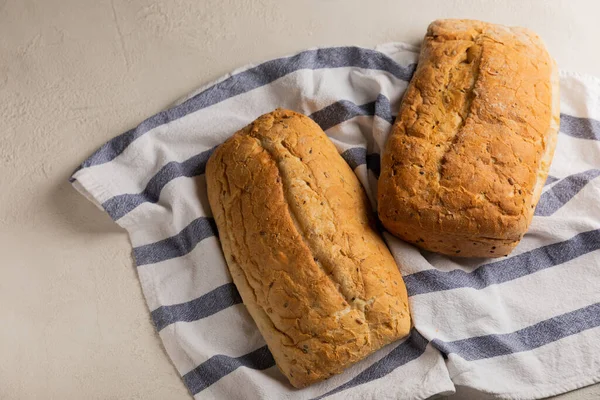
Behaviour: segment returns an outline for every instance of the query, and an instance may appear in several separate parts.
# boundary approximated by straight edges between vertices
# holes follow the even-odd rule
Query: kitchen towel
[[[129,233],[140,282],[154,323],[168,353],[192,395],[199,399],[323,399],[420,399],[461,390],[475,398],[542,398],[600,381],[600,141],[600,80],[561,71],[561,127],[554,161],[530,229],[518,247],[507,257],[499,259],[457,259],[420,251],[384,232],[384,237],[401,269],[409,292],[415,327],[407,339],[387,346],[339,375],[299,391],[292,388],[275,366],[271,354],[243,304],[227,270],[206,196],[205,165],[214,148],[257,117],[280,106],[307,114],[323,128],[364,185],[375,210],[376,186],[382,149],[418,59],[418,49],[402,43],[390,43],[371,49],[356,47],[318,48],[242,68],[199,90],[105,144],[81,165],[71,178],[73,185]]]

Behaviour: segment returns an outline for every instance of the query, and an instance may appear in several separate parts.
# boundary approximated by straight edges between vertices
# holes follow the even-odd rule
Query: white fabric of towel
[[[475,398],[542,398],[600,381],[600,127],[600,79],[561,71],[561,127],[555,157],[529,232],[510,256],[499,259],[456,259],[421,251],[385,233],[385,238],[405,278],[415,325],[409,338],[387,346],[336,377],[301,390],[293,389],[275,366],[271,354],[240,299],[226,267],[206,195],[204,168],[212,149],[259,116],[281,106],[309,115],[323,128],[364,185],[374,207],[381,152],[418,58],[418,49],[401,43],[390,43],[372,49],[345,47],[312,49],[290,56],[244,67],[195,92],[171,108],[148,118],[135,128],[109,141],[81,165],[71,179],[74,186],[129,232],[142,288],[157,330],[168,353],[193,396],[198,399],[423,399],[436,394],[452,394],[458,389]]]

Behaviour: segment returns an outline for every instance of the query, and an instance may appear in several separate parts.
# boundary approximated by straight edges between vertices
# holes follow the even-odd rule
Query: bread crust
[[[378,189],[378,212],[383,225],[394,235],[428,250],[454,256],[475,257],[498,257],[508,254],[519,242],[529,226],[552,160],[559,123],[559,89],[557,69],[539,37],[527,29],[506,27],[473,20],[437,20],[430,25],[424,40],[417,69],[404,96],[399,113],[384,151]]]
[[[338,373],[384,345],[407,335],[411,326],[406,289],[395,261],[373,226],[366,195],[357,178],[319,126],[306,116],[287,110],[279,109],[262,116],[219,146],[209,160],[206,169],[209,202],[215,218],[227,264],[243,301],[266,341],[279,368],[295,387],[302,387]]]

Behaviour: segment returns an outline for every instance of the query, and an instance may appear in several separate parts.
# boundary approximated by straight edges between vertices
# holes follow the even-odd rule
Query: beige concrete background
[[[148,0],[0,0],[0,399],[190,399],[189,395],[168,359],[151,324],[133,266],[126,234],[66,183],[72,170],[97,147],[199,86],[239,66],[317,46],[349,44],[367,46],[390,41],[419,42],[429,21],[441,17],[467,17],[530,27],[544,38],[561,68],[600,75],[600,54],[598,50],[600,2],[539,0],[453,1],[383,1],[316,0],[306,1],[181,0],[164,2]],[[600,389],[591,387],[560,398],[565,399],[599,399]]]

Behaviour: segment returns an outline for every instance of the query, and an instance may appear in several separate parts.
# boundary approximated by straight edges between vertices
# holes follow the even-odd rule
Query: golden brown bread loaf
[[[399,114],[385,148],[378,188],[378,212],[383,225],[394,235],[428,250],[455,256],[497,257],[508,254],[518,243],[528,228],[548,172],[554,150],[559,121],[559,87],[556,67],[538,36],[524,28],[511,28],[471,20],[438,20],[430,25],[423,43],[417,69],[403,99]]]
[[[221,243],[231,274],[245,304],[266,341],[280,369],[294,386],[301,387],[336,374],[384,345],[407,335],[411,326],[406,291],[399,269],[386,246],[371,224],[368,200],[357,178],[319,126],[306,116],[291,111],[278,109],[261,117],[219,146],[209,160],[206,170],[209,200],[219,232]]]

